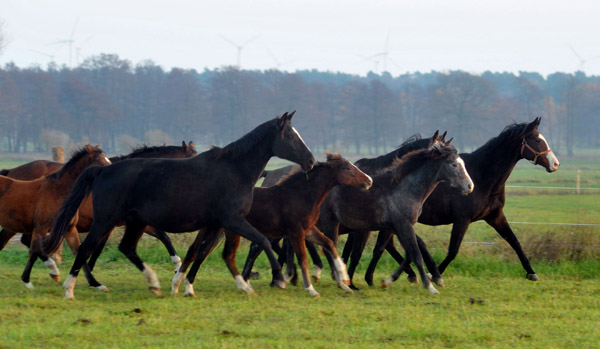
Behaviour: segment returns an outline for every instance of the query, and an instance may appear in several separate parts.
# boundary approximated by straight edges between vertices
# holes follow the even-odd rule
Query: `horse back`
[[[36,160],[17,167],[9,170],[7,176],[14,179],[25,180],[33,180],[47,175],[55,172],[62,168],[63,164],[46,160]]]

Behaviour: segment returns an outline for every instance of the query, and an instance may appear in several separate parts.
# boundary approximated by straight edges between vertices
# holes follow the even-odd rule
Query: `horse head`
[[[316,161],[310,150],[300,135],[295,128],[291,126],[291,120],[295,113],[295,111],[288,114],[287,112],[278,118],[277,126],[279,130],[280,137],[276,137],[272,145],[273,154],[278,157],[300,164],[303,170],[306,171],[310,170],[314,165]]]
[[[560,163],[555,155],[550,148],[548,142],[538,130],[541,119],[541,117],[538,117],[526,126],[526,130],[522,138],[520,152],[520,156],[526,159],[535,165],[539,164],[545,168],[548,173],[556,171],[559,167]]]

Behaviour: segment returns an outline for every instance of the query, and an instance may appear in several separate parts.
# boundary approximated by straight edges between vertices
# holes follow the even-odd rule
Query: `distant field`
[[[541,280],[530,283],[512,249],[485,223],[475,223],[470,226],[458,256],[444,274],[446,285],[437,296],[430,295],[419,285],[409,284],[404,276],[389,289],[369,288],[362,278],[372,247],[370,243],[355,276],[355,283],[362,290],[351,295],[344,295],[324,272],[324,279],[315,286],[323,298],[313,300],[300,286],[289,286],[286,291],[269,288],[269,268],[265,257],[261,255],[256,266],[262,277],[252,283],[259,296],[250,297],[237,290],[220,257],[221,246],[209,257],[196,280],[197,298],[172,297],[168,293],[173,272],[166,250],[153,238],[142,238],[139,250],[141,257],[158,272],[165,296],[159,299],[149,292],[142,275],[116,248],[120,231],[116,232],[101,256],[95,273],[113,292],[104,294],[87,287],[83,274],[79,278],[74,302],[62,301],[62,288],[48,277],[46,268],[38,261],[31,275],[36,290],[27,290],[19,279],[27,256],[25,249],[17,243],[10,243],[0,254],[0,348],[31,347],[218,347],[264,346],[269,347],[442,347],[600,347],[600,329],[597,325],[600,305],[600,225],[557,225],[545,223],[600,224],[600,191],[589,191],[577,196],[572,190],[509,188],[505,212]],[[543,168],[521,160],[509,180],[508,185],[574,187],[577,170],[581,169],[582,187],[600,188],[600,161],[561,159],[561,169],[548,175]],[[442,261],[447,248],[450,226],[431,227],[418,224],[416,230],[424,238],[437,261]],[[396,265],[385,253],[375,275],[375,281],[388,277]],[[194,234],[172,235],[178,252],[184,254]],[[65,248],[65,260],[59,267],[65,277],[74,258]],[[244,262],[247,246],[244,242],[238,257],[238,266]],[[269,169],[284,166],[286,162],[277,159],[269,163]],[[0,160],[0,168],[12,167],[16,163]]]

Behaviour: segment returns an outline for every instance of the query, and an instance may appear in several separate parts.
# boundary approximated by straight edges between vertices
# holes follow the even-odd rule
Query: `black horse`
[[[527,273],[526,278],[533,281],[539,280],[503,212],[505,201],[505,183],[519,160],[525,158],[534,164],[543,166],[549,173],[558,170],[559,162],[552,152],[547,142],[538,129],[541,120],[538,116],[533,122],[509,125],[498,135],[473,152],[460,154],[475,185],[475,191],[469,196],[460,195],[448,185],[443,183],[436,188],[424,204],[422,213],[419,217],[418,222],[429,225],[438,225],[453,224],[447,256],[439,266],[440,274],[444,271],[457,254],[461,243],[470,223],[483,219],[506,240],[515,251]],[[367,283],[372,286],[373,274],[376,265],[384,249],[393,249],[392,232],[380,231],[373,255],[365,276]],[[428,266],[436,264],[433,260],[426,261]],[[414,276],[414,272],[408,268],[407,273]]]
[[[222,227],[230,230],[253,241],[260,241],[268,254],[278,286],[285,287],[280,267],[267,239],[244,219],[251,207],[254,185],[271,157],[277,156],[300,164],[305,171],[311,169],[315,162],[314,157],[298,133],[290,124],[293,114],[285,114],[262,124],[238,140],[222,148],[215,147],[190,159],[133,159],[105,167],[94,167],[87,170],[80,176],[71,194],[65,201],[45,247],[48,252],[56,249],[73,218],[82,199],[89,193],[93,192],[94,221],[89,234],[80,247],[69,275],[64,284],[65,298],[73,299],[75,282],[81,267],[91,254],[119,222],[125,221],[125,232],[118,248],[145,276],[153,292],[160,295],[160,286],[155,272],[144,263],[136,253],[136,245],[146,225],[176,233],[193,231],[202,228],[209,230]]]
[[[420,248],[426,251],[425,244],[419,246],[413,227],[419,216],[424,201],[440,182],[446,181],[451,185],[459,188],[464,195],[473,191],[473,184],[456,149],[438,138],[436,132],[434,140],[427,149],[416,150],[399,159],[389,170],[373,176],[373,187],[368,191],[360,191],[353,188],[343,187],[334,188],[321,207],[320,219],[317,226],[336,243],[339,233],[340,224],[352,230],[362,231],[392,229],[397,235],[407,253],[407,260],[413,261],[418,268],[424,285],[431,293],[438,293],[424,272]],[[433,278],[439,284],[443,284],[439,272],[433,270]],[[333,261],[327,256],[331,266]]]

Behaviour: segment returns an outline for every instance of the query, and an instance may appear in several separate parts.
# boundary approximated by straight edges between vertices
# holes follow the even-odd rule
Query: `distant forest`
[[[311,70],[292,73],[274,70],[250,71],[229,67],[202,71],[179,69],[164,70],[149,60],[135,65],[114,55],[93,56],[76,68],[54,66],[21,68],[9,63],[0,69],[0,152],[46,152],[55,145],[69,146],[86,142],[100,145],[109,153],[125,153],[139,144],[176,144],[191,140],[201,149],[214,145],[222,146],[238,138],[259,124],[287,111],[298,111],[293,122],[313,151],[334,150],[347,154],[375,155],[391,149],[413,134],[431,135],[436,129],[447,130],[461,151],[469,151],[481,145],[511,123],[528,121],[542,115],[541,129],[555,151],[565,155],[577,154],[577,149],[600,148],[600,77],[577,74],[557,73],[544,77],[537,73],[485,73],[477,75],[462,71],[415,73],[394,77],[386,73],[361,76]]]

